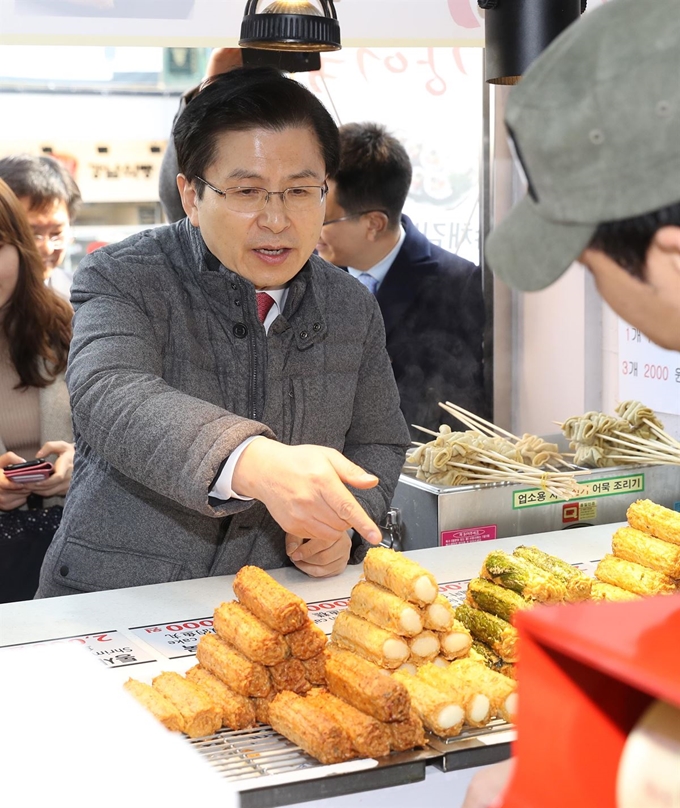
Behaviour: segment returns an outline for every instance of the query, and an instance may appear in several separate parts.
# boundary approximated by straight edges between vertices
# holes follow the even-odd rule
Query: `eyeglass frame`
[[[327,225],[345,221],[360,217],[367,214],[376,212],[381,213],[389,218],[389,214],[387,211],[380,209],[372,209],[370,210],[366,210],[329,220],[323,222],[322,227]]]
[[[34,241],[39,245],[47,243],[55,250],[63,249],[69,242],[72,236],[70,229],[67,229],[59,235],[48,235],[41,233],[32,233]]]
[[[328,185],[326,181],[321,185],[306,185],[289,187],[280,192],[270,191],[267,189],[255,186],[231,186],[225,189],[220,189],[214,186],[198,175],[194,177],[220,196],[226,198],[228,191],[237,190],[254,190],[263,191],[266,195],[265,201],[264,205],[260,208],[249,211],[232,211],[239,213],[258,213],[265,210],[271,196],[281,196],[283,206],[287,210],[291,210],[286,203],[286,195],[288,191],[305,188],[316,188],[322,191],[318,206],[307,209],[313,210],[321,206],[329,191]]]

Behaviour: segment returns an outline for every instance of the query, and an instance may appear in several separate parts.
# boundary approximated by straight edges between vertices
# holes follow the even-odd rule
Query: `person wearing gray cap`
[[[527,194],[489,235],[484,249],[487,262],[493,272],[510,286],[523,291],[541,290],[555,281],[577,260],[591,271],[601,295],[616,313],[662,347],[680,351],[680,0],[614,0],[572,24],[540,56],[509,95],[505,121],[527,179]],[[515,762],[514,758],[480,770],[472,779],[462,808],[496,808],[502,805]]]
[[[575,22],[547,48],[509,95],[505,121],[527,179],[528,192],[486,239],[486,260],[495,275],[514,288],[525,291],[541,290],[559,278],[575,260],[590,268],[600,292],[615,312],[662,347],[680,350],[680,0],[654,0],[653,4],[632,0],[616,0]]]

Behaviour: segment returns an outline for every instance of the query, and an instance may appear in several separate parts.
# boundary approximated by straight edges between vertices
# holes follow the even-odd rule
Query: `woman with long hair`
[[[63,501],[69,487],[73,466],[74,450],[68,394],[64,378],[71,335],[72,308],[44,283],[44,266],[23,208],[7,184],[0,179],[0,603],[32,598],[36,590],[42,560],[61,518]],[[35,482],[15,482],[3,472],[7,466],[38,457],[53,460],[54,471],[46,480]]]

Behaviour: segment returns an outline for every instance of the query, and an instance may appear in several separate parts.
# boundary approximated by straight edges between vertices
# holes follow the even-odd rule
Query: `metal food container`
[[[429,547],[450,545],[625,521],[627,507],[638,499],[648,498],[659,504],[680,511],[680,466],[661,464],[636,466],[628,465],[594,470],[578,478],[578,496],[568,501],[561,500],[541,489],[514,483],[503,483],[442,487],[417,480],[413,473],[402,473],[392,501],[392,508],[398,512],[401,523],[400,550],[414,550]]]

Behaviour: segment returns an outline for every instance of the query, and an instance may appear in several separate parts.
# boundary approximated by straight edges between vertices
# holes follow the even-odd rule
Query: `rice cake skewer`
[[[401,637],[349,612],[345,611],[340,613],[336,618],[332,629],[331,640],[340,647],[353,652],[382,667],[390,669],[395,669],[409,657],[410,650],[408,644]]]
[[[438,592],[438,587],[433,575],[416,562],[399,553],[385,547],[372,547],[368,551],[364,560],[364,574],[366,579],[382,586],[395,594],[402,599],[421,606],[425,606],[431,603],[436,599]]]

